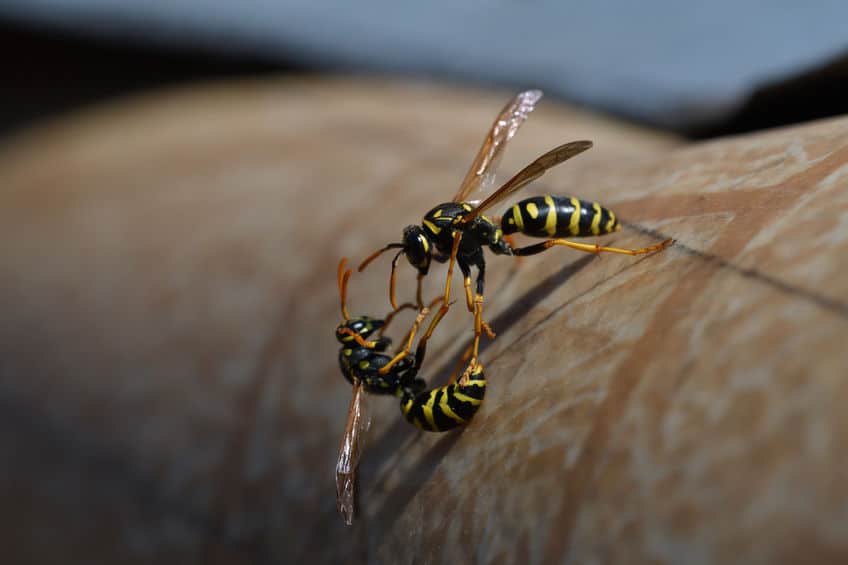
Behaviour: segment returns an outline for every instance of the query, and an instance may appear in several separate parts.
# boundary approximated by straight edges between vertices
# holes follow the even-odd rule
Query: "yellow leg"
[[[606,252],[631,255],[636,255],[645,254],[661,250],[671,245],[674,241],[673,239],[667,239],[658,244],[638,249],[627,249],[601,246],[596,244],[588,244],[578,243],[563,239],[553,239],[531,246],[515,250],[519,256],[535,254],[554,246],[565,246],[582,251],[592,253],[597,253]]]
[[[422,284],[424,276],[420,272],[417,277],[416,301],[419,309],[423,308],[422,289]]]
[[[478,365],[479,346],[481,335],[485,332],[490,339],[494,339],[496,336],[489,325],[483,319],[483,307],[484,299],[483,295],[476,295],[474,302],[474,339],[471,348],[471,360],[466,369],[460,378],[460,384],[465,384],[477,365]]]
[[[453,233],[453,245],[449,261],[444,295],[441,306],[432,320],[426,332],[419,341],[418,347],[421,352],[426,348],[426,344],[434,332],[441,320],[449,310],[450,304],[450,295],[453,269],[462,235],[462,233],[458,231]]]
[[[413,340],[421,324],[429,313],[429,308],[425,307],[420,310],[406,338],[406,342],[402,350],[395,355],[389,362],[389,363],[378,370],[378,374],[383,375],[387,374],[395,364],[409,355]]]
[[[474,346],[472,343],[465,350],[457,362],[447,384],[453,384],[457,379],[459,377],[460,371],[471,356]],[[491,341],[497,336],[486,322],[481,320],[481,329]]]
[[[472,348],[472,354],[468,369],[463,374],[460,380],[460,384],[465,384],[470,374],[472,368],[476,365],[479,353],[479,344],[482,331],[482,326],[483,322],[482,318],[483,300],[483,296],[478,294],[475,298],[474,307],[474,336]]]
[[[482,330],[482,322],[483,296],[478,294],[475,298],[474,309],[474,337],[472,357],[472,362],[477,359],[479,352],[479,343]]]
[[[457,362],[447,384],[453,384],[457,379],[459,375],[461,369],[470,356],[472,351],[473,345],[469,345],[465,350],[462,355]]]
[[[472,281],[470,276],[466,276],[464,279],[464,287],[466,296],[467,306],[469,312],[474,312],[474,300],[471,288]]]
[[[468,365],[459,379],[460,386],[465,386],[477,367],[481,365],[476,358],[472,358]]]

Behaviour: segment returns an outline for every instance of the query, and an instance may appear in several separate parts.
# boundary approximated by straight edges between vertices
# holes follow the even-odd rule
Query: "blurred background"
[[[785,0],[695,3],[654,0],[623,6],[611,2],[565,3],[552,1],[430,2],[409,6],[383,0],[354,5],[340,2],[246,1],[237,4],[220,0],[121,2],[114,0],[3,0],[0,4],[0,38],[6,73],[0,101],[0,131],[7,133],[37,120],[114,97],[196,80],[287,73],[345,71],[397,74],[512,89],[533,86],[570,102],[696,138],[742,132],[844,113],[848,107],[845,18],[848,12],[845,2],[821,0],[806,5]]]

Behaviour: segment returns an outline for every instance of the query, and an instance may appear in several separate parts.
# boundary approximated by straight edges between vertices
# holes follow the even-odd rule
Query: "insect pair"
[[[370,424],[363,393],[397,396],[400,400],[400,409],[407,421],[425,431],[443,432],[465,424],[473,418],[484,398],[486,383],[482,365],[478,363],[470,364],[458,380],[451,378],[448,384],[427,391],[425,381],[417,376],[424,359],[424,350],[419,348],[414,356],[410,356],[411,346],[419,327],[430,311],[430,306],[422,306],[412,326],[404,339],[404,347],[392,356],[385,354],[392,341],[383,335],[395,314],[407,308],[417,308],[409,302],[395,309],[382,319],[365,316],[351,317],[346,308],[347,285],[352,271],[344,269],[346,260],[342,258],[338,267],[338,282],[343,322],[336,328],[336,337],[342,346],[339,355],[339,362],[343,375],[352,385],[352,396],[336,468],[337,507],[345,522],[350,526],[353,517],[356,470],[361,454],[364,437]],[[431,305],[441,302],[439,297]],[[376,339],[369,340],[376,331]]]
[[[396,310],[395,283],[396,264],[402,254],[418,272],[416,298],[419,308],[423,307],[421,296],[422,279],[428,274],[432,261],[447,262],[448,266],[443,301],[419,344],[419,349],[425,349],[427,341],[450,307],[450,291],[454,264],[458,265],[463,275],[467,309],[474,314],[474,335],[470,366],[477,362],[480,338],[484,331],[495,337],[483,319],[485,267],[484,246],[495,254],[520,257],[538,254],[557,246],[564,246],[590,253],[604,252],[637,255],[658,251],[673,243],[672,238],[641,249],[624,249],[569,241],[563,237],[584,237],[608,234],[621,229],[616,214],[595,202],[584,201],[576,198],[551,195],[534,196],[515,203],[499,218],[490,219],[482,213],[500,203],[543,175],[549,169],[591,148],[592,141],[575,141],[561,145],[547,152],[522,169],[482,202],[467,200],[478,189],[487,189],[494,181],[494,171],[508,142],[535,107],[542,95],[541,91],[531,90],[519,94],[503,108],[493,123],[459,189],[451,201],[437,205],[424,215],[421,225],[411,225],[404,228],[401,242],[390,243],[374,252],[359,265],[359,271],[363,270],[375,259],[388,250],[399,249],[392,262],[389,290],[390,303]],[[509,236],[519,232],[527,236],[547,238],[545,242],[517,248]],[[475,291],[472,295],[471,267],[477,268]]]
[[[493,184],[494,172],[508,143],[532,111],[542,95],[538,89],[519,93],[498,115],[452,201],[437,205],[424,215],[421,225],[406,226],[400,242],[390,243],[371,254],[358,266],[360,272],[385,251],[398,249],[391,265],[389,296],[393,310],[383,321],[370,318],[350,318],[345,309],[346,286],[350,273],[340,264],[339,283],[344,321],[336,331],[343,347],[339,357],[343,373],[353,385],[353,395],[337,467],[337,500],[339,509],[348,524],[352,518],[353,478],[360,451],[357,439],[368,424],[363,416],[361,399],[364,392],[395,394],[401,398],[401,409],[406,417],[424,429],[443,431],[435,423],[436,414],[449,419],[453,427],[471,420],[482,400],[486,382],[478,359],[480,338],[484,332],[493,338],[494,334],[483,318],[485,268],[484,247],[495,254],[520,257],[538,254],[559,245],[591,253],[603,252],[636,255],[662,250],[674,241],[669,239],[648,247],[628,249],[573,242],[564,238],[595,236],[613,233],[621,228],[616,215],[598,203],[548,194],[526,198],[514,204],[499,218],[490,218],[482,214],[543,175],[549,169],[591,148],[591,141],[575,141],[558,146],[534,160],[481,202],[469,199],[479,190],[485,190]],[[428,341],[449,309],[452,276],[455,263],[462,273],[467,309],[474,314],[474,337],[468,353],[470,360],[461,378],[453,384],[423,392],[424,384],[417,376],[424,358]],[[384,354],[390,342],[381,335],[394,313],[407,308],[417,308],[419,313],[405,340],[405,345],[394,357]],[[401,254],[418,271],[416,303],[398,306],[396,299],[396,267]],[[448,264],[444,295],[425,307],[422,298],[422,282],[434,261]],[[455,398],[468,398],[474,409],[462,414],[449,415],[451,390]],[[415,335],[435,304],[441,304],[418,343],[415,355],[411,357],[411,347]],[[509,236],[516,233],[547,239],[541,242],[518,248]],[[472,293],[471,267],[477,267],[477,276]],[[456,388],[479,382],[466,391]],[[367,341],[376,330],[378,340]]]

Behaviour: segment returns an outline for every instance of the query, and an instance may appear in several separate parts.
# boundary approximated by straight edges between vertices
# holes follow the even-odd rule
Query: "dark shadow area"
[[[433,474],[441,461],[451,450],[463,432],[464,428],[438,435],[437,441],[421,458],[414,461],[407,458],[400,461],[399,465],[386,467],[384,462],[395,453],[402,453],[424,438],[426,433],[418,431],[405,421],[398,410],[398,416],[384,433],[375,438],[369,437],[358,469],[355,496],[356,512],[352,527],[342,526],[342,520],[336,511],[334,498],[331,509],[327,507],[320,510],[320,517],[302,546],[307,548],[320,546],[330,530],[344,528],[350,544],[344,551],[354,563],[368,562],[369,539],[383,529],[383,524],[389,524],[399,516],[422,486]],[[383,486],[387,481],[390,475],[403,476],[402,484],[388,493]],[[365,510],[379,503],[368,495],[369,488],[375,488],[383,502],[377,506],[372,519]],[[306,558],[308,552],[302,552],[297,563]],[[264,556],[259,562],[270,562]],[[272,545],[267,545],[265,554]]]
[[[68,33],[17,24],[0,20],[0,49],[4,80],[0,95],[0,137],[32,123],[111,99],[161,87],[185,84],[193,81],[307,70],[293,61],[283,61],[236,54],[229,56],[196,50],[136,45],[132,43],[78,36]]]
[[[303,62],[296,51],[284,56],[249,54],[247,46],[241,53],[216,51],[101,38],[0,19],[0,45],[5,76],[4,87],[0,93],[0,137],[35,122],[114,98],[157,88],[185,84],[193,81],[329,69],[334,67],[319,68]],[[848,53],[829,63],[791,78],[765,85],[756,91],[744,105],[721,121],[679,132],[693,139],[701,139],[747,132],[848,113]],[[500,85],[477,82],[476,88],[504,88]],[[442,80],[450,81],[446,72]]]
[[[428,451],[425,455],[415,462],[414,471],[405,475],[405,479],[399,488],[394,489],[384,500],[383,504],[377,509],[374,520],[377,525],[393,523],[403,512],[420,488],[433,474],[441,461],[451,450],[466,429],[462,427],[454,431],[444,434]],[[378,484],[385,480],[381,477],[377,477]]]
[[[141,471],[128,450],[113,446],[100,435],[91,435],[86,430],[59,424],[39,406],[30,404],[8,395],[0,396],[0,436],[7,450],[7,460],[15,463],[3,467],[3,481],[0,492],[3,497],[7,517],[16,513],[22,517],[22,524],[33,524],[33,512],[38,513],[38,521],[47,532],[52,527],[61,528],[51,540],[67,550],[69,540],[86,538],[87,521],[92,514],[107,517],[113,504],[121,504],[126,521],[121,524],[128,538],[150,540],[145,550],[160,557],[179,555],[181,550],[175,547],[154,549],[155,542],[162,539],[164,527],[177,527],[198,544],[215,539],[223,546],[239,550],[216,531],[205,509],[188,498],[164,489],[159,474]],[[32,548],[17,544],[3,546],[9,562],[30,562]],[[15,532],[21,525],[4,523],[4,530]],[[55,551],[47,545],[35,553],[51,554]],[[112,541],[103,538],[100,547],[107,551]],[[87,548],[79,548],[79,555],[86,555]],[[23,547],[29,554],[25,556],[18,553]]]
[[[269,379],[275,378],[274,365],[277,360],[288,356],[286,337],[288,329],[288,320],[292,319],[295,303],[289,296],[281,307],[277,324],[272,328],[272,332],[259,353],[258,362],[243,392],[243,396],[233,404],[239,415],[237,419],[238,425],[227,439],[221,465],[214,473],[218,489],[209,506],[209,535],[200,549],[200,562],[205,563],[213,562],[217,551],[223,546],[257,562],[267,549],[266,539],[272,512],[270,498],[252,496],[251,488],[256,486],[243,479],[243,469],[248,466],[250,445],[256,433],[256,424],[263,395],[267,393]],[[233,536],[228,525],[239,518],[239,512],[247,506],[267,518],[256,523],[262,524],[251,531],[246,529]]]
[[[737,134],[809,121],[848,113],[848,51],[832,61],[791,78],[767,84],[756,90],[747,101],[737,111],[718,123],[694,128],[683,133],[692,139],[702,139]]]

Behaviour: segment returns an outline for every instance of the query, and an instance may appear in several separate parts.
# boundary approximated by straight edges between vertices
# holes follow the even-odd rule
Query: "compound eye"
[[[423,234],[419,234],[415,241],[415,243],[407,253],[407,256],[415,267],[419,269],[428,269],[430,260],[429,249],[429,242]]]
[[[409,263],[414,267],[420,270],[425,269],[429,266],[429,250],[430,244],[426,237],[418,226],[410,226],[404,232],[404,253]]]

